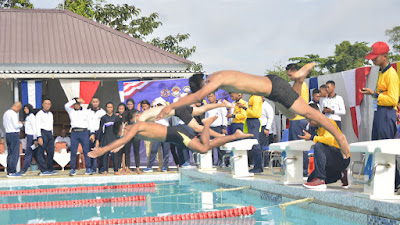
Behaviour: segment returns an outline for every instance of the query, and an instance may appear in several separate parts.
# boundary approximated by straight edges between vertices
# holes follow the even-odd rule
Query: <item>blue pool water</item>
[[[204,221],[186,221],[185,223],[179,222],[168,224],[238,224],[242,225],[249,224],[308,224],[356,224],[326,215],[317,214],[308,209],[308,203],[302,203],[302,207],[292,206],[288,206],[285,213],[277,206],[283,199],[279,196],[253,191],[241,190],[226,192],[216,192],[215,190],[222,187],[202,181],[194,181],[183,177],[180,181],[156,182],[155,192],[139,193],[140,192],[119,191],[92,193],[80,193],[52,195],[26,196],[2,196],[0,199],[0,204],[11,203],[69,200],[78,199],[107,198],[137,195],[146,195],[147,200],[143,202],[104,204],[106,205],[97,206],[66,208],[50,208],[15,210],[0,210],[0,224],[20,224],[46,222],[63,221],[95,220],[104,219],[170,215],[203,212],[207,211],[220,210],[253,205],[257,210],[255,215],[244,218],[234,218],[216,219]],[[39,186],[26,188],[22,187],[17,189],[52,188],[60,186]],[[118,183],[107,184],[114,185]],[[3,187],[2,190],[8,190]]]

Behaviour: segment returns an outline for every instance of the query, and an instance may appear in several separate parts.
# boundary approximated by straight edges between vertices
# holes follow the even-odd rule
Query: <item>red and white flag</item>
[[[365,86],[366,82],[366,77],[369,73],[372,67],[362,67],[360,68],[354,69],[342,72],[344,82],[351,114],[353,129],[358,139],[359,137],[359,128],[361,119],[360,105],[364,95],[359,92]]]
[[[70,100],[76,97],[83,99],[85,102],[85,104],[83,104],[83,107],[87,107],[90,102],[92,98],[95,94],[97,90],[100,83],[100,81],[86,81],[74,80],[60,79],[60,83],[66,95],[68,100]]]

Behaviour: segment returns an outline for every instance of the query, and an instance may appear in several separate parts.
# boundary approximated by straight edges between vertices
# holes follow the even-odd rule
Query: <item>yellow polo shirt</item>
[[[301,89],[301,93],[300,97],[304,99],[306,102],[307,104],[309,101],[309,90],[307,85],[304,81]],[[305,117],[299,115],[295,115],[297,116],[291,120],[298,120],[305,119]]]
[[[382,70],[379,71],[379,74],[377,84],[376,91],[379,95],[377,101],[378,99],[378,105],[381,106],[391,106],[396,107],[399,99],[399,87],[400,83],[398,74],[397,73],[393,67],[390,64]]]

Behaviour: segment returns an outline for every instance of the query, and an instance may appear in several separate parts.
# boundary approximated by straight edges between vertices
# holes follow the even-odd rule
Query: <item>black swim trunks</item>
[[[167,132],[166,141],[164,142],[169,142],[173,143],[177,145],[183,145],[187,147],[188,147],[188,144],[195,136],[185,128],[186,127],[182,125],[178,125],[176,126],[170,126],[167,128]]]
[[[175,109],[175,116],[176,116],[182,120],[186,125],[193,119],[192,113],[193,111],[193,107],[189,106],[186,106],[182,107]]]
[[[272,87],[270,95],[267,98],[275,102],[277,102],[289,109],[293,104],[299,97],[299,95],[295,92],[287,81],[280,77],[276,75],[267,75],[267,76],[270,80],[272,84]]]

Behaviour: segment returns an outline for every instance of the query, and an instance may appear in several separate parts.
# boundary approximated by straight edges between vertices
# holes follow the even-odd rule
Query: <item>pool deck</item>
[[[36,172],[28,172],[26,176],[19,178],[7,178],[4,173],[0,174],[0,187],[13,189],[20,186],[54,185],[93,184],[123,182],[138,182],[167,181],[178,180],[182,176],[194,179],[207,179],[212,183],[218,184],[223,187],[237,187],[250,186],[252,191],[259,193],[261,198],[270,200],[277,203],[289,201],[292,199],[300,199],[314,197],[317,204],[311,204],[311,210],[327,212],[332,215],[333,211],[337,211],[335,215],[345,218],[354,217],[350,220],[361,222],[364,224],[400,224],[400,200],[374,200],[362,197],[360,195],[363,189],[363,185],[353,185],[347,189],[342,189],[340,181],[334,184],[329,184],[327,190],[312,190],[304,188],[301,184],[297,185],[285,185],[280,182],[280,176],[274,176],[266,167],[263,173],[257,174],[253,177],[247,178],[232,178],[230,170],[226,168],[219,168],[213,172],[200,172],[194,167],[187,169],[180,169],[179,172],[174,168],[167,172],[156,172],[139,174],[135,173],[130,175],[115,175],[111,174],[104,176],[100,174],[88,175],[84,175],[85,170],[78,170],[77,175],[72,177],[68,175],[69,171],[59,171],[58,175],[48,176],[38,176]]]
[[[278,203],[287,202],[281,198],[298,199],[313,197],[318,205],[312,210],[328,210],[331,214],[333,209],[338,209],[338,213],[344,214],[341,217],[348,218],[349,216],[356,217],[351,220],[361,222],[364,224],[400,224],[400,200],[374,200],[360,196],[364,187],[361,185],[353,185],[346,189],[342,189],[340,181],[336,183],[327,185],[329,187],[325,190],[312,190],[304,188],[301,184],[295,185],[285,185],[280,182],[280,176],[273,176],[269,169],[265,168],[263,173],[257,174],[253,177],[247,178],[232,178],[230,171],[224,168],[220,168],[215,172],[200,172],[196,169],[181,169],[182,176],[187,176],[193,179],[208,179],[213,183],[226,187],[231,187],[250,186],[252,190],[256,190],[261,192],[261,198],[270,199]],[[324,206],[328,209],[323,209],[319,206]]]

